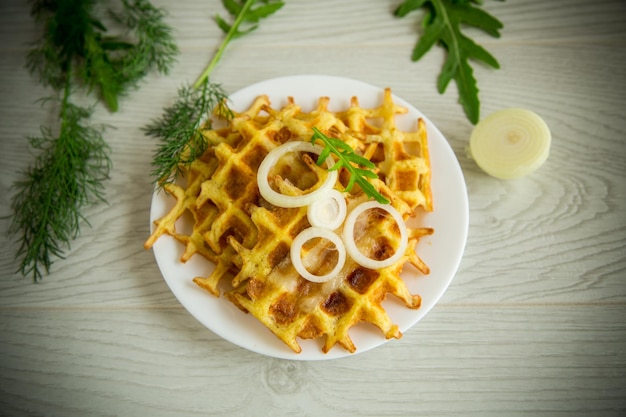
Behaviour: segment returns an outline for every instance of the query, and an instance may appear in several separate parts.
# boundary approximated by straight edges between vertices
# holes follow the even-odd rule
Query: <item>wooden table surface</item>
[[[191,416],[195,415],[424,416],[626,416],[626,66],[626,3],[621,0],[586,1],[486,0],[483,6],[505,24],[500,40],[471,29],[466,32],[495,55],[503,67],[497,71],[475,64],[483,116],[505,107],[526,107],[542,116],[554,134],[550,157],[537,173],[518,180],[499,180],[485,175],[465,153],[472,127],[458,105],[455,85],[440,96],[435,84],[445,54],[437,47],[416,64],[409,57],[419,33],[420,11],[400,20],[391,15],[400,0],[287,0],[284,9],[261,23],[256,32],[231,44],[212,77],[230,92],[271,77],[296,74],[327,74],[353,78],[392,90],[421,110],[443,132],[460,162],[468,189],[470,220],[466,250],[456,277],[438,304],[400,339],[360,354],[332,361],[290,361],[258,355],[222,339],[195,320],[172,294],[161,275],[151,251],[144,250],[152,192],[148,173],[155,145],[140,129],[174,100],[178,87],[196,80],[222,38],[211,16],[223,12],[220,0],[153,1],[167,10],[182,54],[169,77],[151,75],[138,90],[121,101],[119,113],[111,114],[98,106],[93,120],[116,126],[105,134],[112,149],[113,169],[105,188],[108,202],[85,210],[92,227],[84,226],[66,255],[38,285],[16,273],[16,236],[9,236],[11,185],[33,160],[25,137],[38,134],[40,124],[53,124],[55,114],[35,101],[49,94],[24,68],[27,45],[39,35],[26,1],[8,0],[0,4],[0,196],[0,416]]]

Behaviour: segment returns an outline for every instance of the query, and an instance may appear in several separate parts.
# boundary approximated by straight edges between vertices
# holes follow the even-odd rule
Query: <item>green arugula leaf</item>
[[[257,22],[261,19],[269,16],[276,12],[283,7],[284,3],[283,1],[279,1],[275,2],[264,1],[265,5],[261,5],[255,8],[251,9],[249,14],[247,15],[246,20],[250,22]]]
[[[239,38],[251,32],[256,29],[258,25],[254,25],[250,26],[244,30],[240,29],[233,31],[232,30],[233,25],[230,24],[218,15],[214,17],[218,26],[223,32],[227,34],[232,32],[231,37],[235,39]]]
[[[405,0],[395,11],[396,17],[403,17],[413,11],[424,8],[426,12],[422,22],[424,30],[412,52],[412,61],[418,61],[437,43],[441,44],[448,52],[437,82],[438,93],[443,94],[452,79],[456,82],[459,93],[459,102],[471,123],[476,124],[480,118],[480,104],[477,83],[469,60],[480,61],[497,70],[500,66],[495,57],[482,47],[463,34],[461,29],[462,25],[469,25],[477,28],[496,38],[500,36],[500,30],[503,26],[500,21],[482,9],[471,4],[483,4],[478,0]]]
[[[215,16],[215,20],[219,28],[230,38],[235,39],[243,36],[251,32],[257,28],[260,20],[269,16],[277,11],[284,6],[284,1],[260,0],[259,5],[254,5],[255,1],[233,0],[222,0],[222,4],[231,16],[235,18],[237,23],[230,24],[225,19],[218,15]],[[251,24],[242,29],[241,25],[244,22]],[[237,18],[240,18],[238,23]]]
[[[345,189],[348,193],[352,189],[355,183],[358,184],[365,194],[382,204],[388,204],[389,200],[379,193],[373,185],[365,178],[378,178],[378,174],[371,170],[376,168],[375,164],[361,155],[356,154],[352,148],[345,142],[336,138],[328,137],[317,128],[313,126],[313,134],[311,138],[311,143],[315,144],[318,140],[324,144],[324,148],[318,157],[316,163],[321,166],[332,153],[338,159],[333,166],[329,168],[330,172],[344,167],[350,175]]]
[[[231,15],[236,16],[240,13],[243,7],[243,4],[240,4],[238,1],[234,0],[222,0],[222,3],[224,7]]]
[[[269,16],[279,10],[284,5],[283,1],[264,0],[260,0],[260,4],[254,7],[248,9],[244,16],[244,20],[247,22],[251,22],[256,23],[261,19]],[[244,8],[246,1],[244,0],[236,1],[238,0],[222,0],[222,4],[231,16],[235,17],[239,15]],[[229,30],[224,30],[226,34]]]

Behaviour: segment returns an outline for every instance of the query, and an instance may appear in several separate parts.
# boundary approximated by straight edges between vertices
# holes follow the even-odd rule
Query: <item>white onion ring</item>
[[[297,272],[306,279],[312,282],[320,283],[325,282],[335,277],[342,268],[345,263],[346,257],[346,249],[339,236],[327,228],[317,227],[310,227],[299,233],[293,241],[290,249],[291,261]],[[338,253],[338,259],[334,269],[327,274],[320,276],[311,273],[303,266],[301,255],[301,247],[308,241],[317,237],[326,239],[332,242],[335,246]]]
[[[335,189],[332,189],[325,195],[311,203],[307,209],[307,216],[309,223],[313,226],[326,228],[331,230],[335,230],[340,227],[346,217],[347,207],[345,200],[341,192]]]
[[[337,171],[329,171],[325,182],[318,188],[310,193],[298,196],[291,196],[279,193],[272,189],[269,184],[268,179],[269,171],[283,155],[289,152],[300,151],[321,154],[323,147],[302,141],[294,141],[292,142],[287,142],[269,152],[261,163],[257,173],[257,182],[261,195],[270,203],[276,206],[288,208],[307,206],[324,194],[328,193],[334,186],[337,180],[338,175]],[[329,169],[336,162],[330,155],[325,161]]]
[[[354,208],[347,217],[343,229],[343,239],[347,251],[354,261],[366,268],[373,269],[380,269],[391,265],[399,260],[403,255],[408,245],[408,234],[405,222],[399,212],[392,206],[388,204],[381,204],[375,201],[370,201],[361,204]],[[400,230],[400,245],[391,257],[381,260],[375,260],[364,255],[358,248],[354,239],[354,229],[356,221],[359,215],[365,211],[373,208],[379,208],[388,212],[395,220]]]

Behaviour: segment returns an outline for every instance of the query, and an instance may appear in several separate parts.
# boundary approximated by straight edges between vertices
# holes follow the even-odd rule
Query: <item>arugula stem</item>
[[[437,13],[441,14],[443,20],[447,29],[453,34],[453,26],[445,6],[442,4],[441,0],[434,0],[433,2]],[[461,65],[461,53],[457,37],[455,36],[451,36],[451,40],[452,45],[449,45],[449,51],[454,55],[455,59],[459,66]],[[463,74],[460,75],[463,76]]]
[[[454,28],[446,7],[443,5],[441,0],[434,0],[433,2],[438,13],[440,13],[447,29],[453,34],[450,36],[452,45],[449,45],[449,53],[451,53],[459,69],[463,64],[461,56],[462,56],[461,50],[457,36],[454,36]],[[459,70],[457,73],[462,80],[459,86],[459,90],[463,86],[468,85],[469,81],[465,76],[465,72]],[[444,93],[441,90],[440,93]]]
[[[243,21],[245,16],[250,8],[255,2],[257,0],[247,0],[231,27],[211,61],[194,85],[193,84],[194,89],[198,89],[206,80],[221,58],[226,48],[237,32],[238,28]]]

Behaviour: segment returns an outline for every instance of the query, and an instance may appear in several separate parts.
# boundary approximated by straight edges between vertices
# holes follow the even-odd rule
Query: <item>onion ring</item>
[[[408,234],[405,222],[399,212],[392,206],[388,204],[382,204],[375,201],[370,201],[361,204],[354,208],[347,217],[344,224],[343,233],[343,239],[347,251],[354,261],[365,268],[374,269],[380,269],[391,265],[399,260],[403,255],[408,245]],[[358,216],[367,210],[378,208],[387,211],[395,220],[400,230],[400,245],[391,257],[381,260],[372,259],[364,255],[358,248],[354,239],[354,229]]]
[[[326,228],[331,230],[335,230],[340,227],[346,217],[347,207],[345,200],[341,192],[335,189],[331,189],[328,194],[323,196],[321,199],[317,199],[308,206],[307,213],[307,218],[310,224],[313,226]]]
[[[320,283],[325,282],[335,277],[344,266],[346,258],[346,249],[339,236],[329,229],[321,227],[310,227],[299,233],[293,241],[290,249],[291,261],[297,272],[304,278],[312,282]],[[313,274],[306,269],[302,262],[301,253],[302,246],[308,241],[317,237],[326,239],[332,242],[335,246],[338,252],[338,260],[333,270],[326,274],[321,276]]]
[[[320,187],[310,193],[298,196],[291,196],[279,193],[271,188],[268,181],[269,170],[274,166],[281,156],[289,152],[296,151],[310,152],[318,155],[322,153],[323,148],[317,145],[302,141],[294,141],[292,142],[287,142],[269,152],[259,166],[257,174],[257,182],[261,195],[270,203],[276,206],[288,208],[307,206],[324,194],[328,193],[334,186],[338,177],[337,171],[329,171],[325,181]],[[336,162],[330,155],[325,161],[329,169]]]

